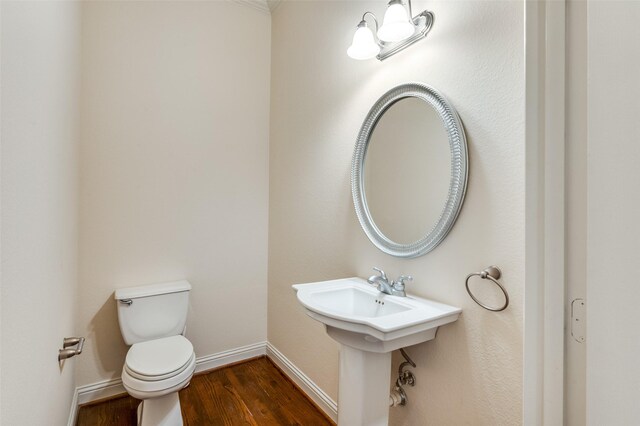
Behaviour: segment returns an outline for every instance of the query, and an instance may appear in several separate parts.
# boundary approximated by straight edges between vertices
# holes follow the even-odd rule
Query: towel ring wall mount
[[[489,266],[489,267],[480,272],[475,272],[468,275],[465,281],[465,287],[470,297],[481,307],[490,311],[497,312],[505,310],[509,304],[509,297],[508,293],[502,284],[498,280],[502,274],[500,269],[496,266]],[[505,298],[504,304],[500,307],[492,307],[483,303],[474,296],[469,287],[469,281],[473,276],[478,276],[483,279],[488,279],[498,286],[502,292]]]

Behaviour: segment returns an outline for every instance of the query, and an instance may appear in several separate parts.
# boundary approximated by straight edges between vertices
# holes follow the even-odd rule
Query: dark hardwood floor
[[[315,426],[334,425],[268,358],[262,357],[194,376],[189,387],[180,391],[181,407],[185,426],[216,425],[234,426],[239,425],[275,426],[286,425]],[[127,396],[117,398],[81,407],[78,414],[77,426],[122,425],[136,425],[136,411],[139,401]]]

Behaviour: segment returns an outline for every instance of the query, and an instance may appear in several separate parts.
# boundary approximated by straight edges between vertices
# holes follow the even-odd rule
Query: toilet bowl
[[[118,303],[118,315],[121,331],[126,343],[131,345],[126,357],[122,373],[123,385],[130,395],[143,401],[138,408],[138,426],[178,426],[183,425],[178,392],[189,384],[195,370],[196,358],[191,342],[183,336],[188,306],[188,293],[191,287],[186,281],[168,283],[122,289],[116,290],[116,299]]]

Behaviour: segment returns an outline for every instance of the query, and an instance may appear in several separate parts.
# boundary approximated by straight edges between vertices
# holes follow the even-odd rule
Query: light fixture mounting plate
[[[382,61],[399,52],[427,36],[433,26],[434,18],[434,14],[431,12],[426,10],[412,18],[412,20],[416,28],[414,34],[410,37],[404,40],[397,42],[381,42],[381,48],[380,53],[375,57],[379,60]]]

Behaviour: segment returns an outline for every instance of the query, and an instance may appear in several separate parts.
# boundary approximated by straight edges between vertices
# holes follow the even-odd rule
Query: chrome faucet
[[[385,272],[380,268],[374,267],[373,269],[379,273],[379,275],[374,275],[370,277],[367,281],[371,284],[377,286],[378,291],[383,292],[381,293],[402,297],[406,297],[405,288],[405,281],[410,281],[414,279],[410,276],[402,275],[396,280],[390,283],[387,277]]]
[[[391,295],[393,291],[393,289],[387,277],[385,272],[380,268],[374,267],[373,269],[379,273],[379,275],[374,275],[370,277],[367,281],[372,285],[376,285],[378,290],[383,293]]]

